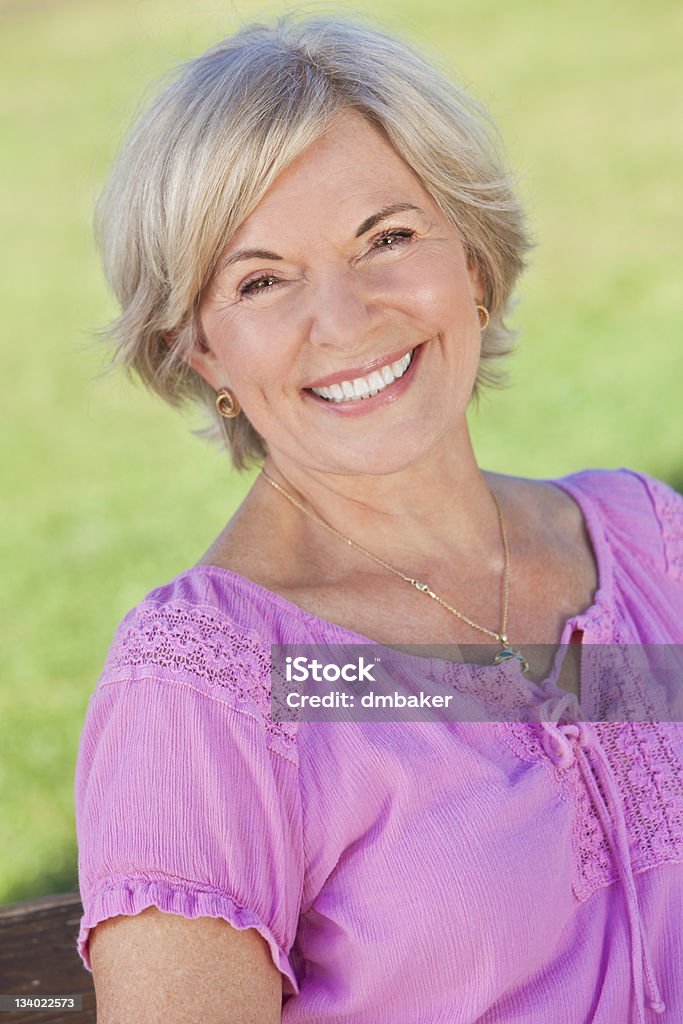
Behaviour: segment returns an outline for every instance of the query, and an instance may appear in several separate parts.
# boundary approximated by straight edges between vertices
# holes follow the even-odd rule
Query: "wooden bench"
[[[40,1009],[0,1012],[0,1024],[96,1024],[95,993],[91,974],[86,970],[76,950],[76,942],[82,909],[79,893],[64,893],[0,907],[0,994],[24,996],[82,996],[82,1010]]]

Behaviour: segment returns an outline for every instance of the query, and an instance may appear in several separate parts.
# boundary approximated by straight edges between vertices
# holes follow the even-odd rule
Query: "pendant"
[[[521,671],[525,674],[529,672],[530,668],[529,664],[520,651],[514,651],[506,637],[501,637],[501,642],[504,645],[502,650],[495,656],[494,661],[495,665],[503,664],[512,659],[518,659]]]

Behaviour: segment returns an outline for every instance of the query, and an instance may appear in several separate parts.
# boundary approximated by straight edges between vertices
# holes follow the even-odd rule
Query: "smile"
[[[380,367],[372,372],[366,377],[358,377],[351,380],[346,380],[324,387],[314,387],[309,389],[315,394],[327,401],[335,403],[350,403],[362,401],[372,397],[383,391],[404,375],[410,365],[414,355],[415,348],[398,360]]]

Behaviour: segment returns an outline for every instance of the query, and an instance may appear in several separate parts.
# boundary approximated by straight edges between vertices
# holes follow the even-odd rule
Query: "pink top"
[[[270,643],[371,642],[310,614],[232,571],[198,565],[151,592],[121,622],[85,717],[76,770],[76,803],[82,919],[77,949],[89,970],[88,931],[108,916],[135,914],[150,906],[188,917],[221,917],[239,929],[254,928],[264,937],[283,976],[282,1020],[288,1024],[528,1024],[646,1024],[656,1012],[672,1024],[683,1022],[683,727],[672,712],[667,722],[593,722],[601,696],[595,687],[582,690],[581,707],[550,679],[537,687],[510,665],[483,669],[501,693],[522,694],[532,710],[527,720],[489,722],[273,722],[270,715]],[[657,480],[626,470],[589,470],[553,482],[574,497],[583,511],[599,567],[599,587],[592,606],[566,623],[562,642],[581,629],[585,644],[677,644],[683,641],[683,499]],[[458,665],[418,659],[426,671],[457,687]],[[633,680],[625,675],[623,697],[628,706]]]

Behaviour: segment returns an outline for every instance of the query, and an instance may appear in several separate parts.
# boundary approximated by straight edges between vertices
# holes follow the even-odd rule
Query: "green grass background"
[[[0,763],[0,904],[77,886],[73,804],[73,771],[82,719],[116,623],[146,592],[196,561],[227,519],[250,482],[231,473],[226,459],[189,434],[199,419],[180,415],[118,377],[98,378],[104,359],[91,334],[115,311],[103,285],[90,231],[92,203],[125,126],[149,82],[258,12],[280,12],[285,5],[154,0],[0,0],[0,306],[4,436],[2,452]],[[681,182],[683,178],[682,97],[679,44],[683,34],[683,6],[676,0],[580,0],[551,4],[544,0],[384,0],[355,7],[445,57],[454,74],[487,104],[498,120],[530,210],[537,245],[514,318],[523,336],[512,366],[513,387],[484,400],[471,421],[480,461],[486,468],[527,475],[557,475],[589,466],[633,465],[682,487],[681,420]]]

